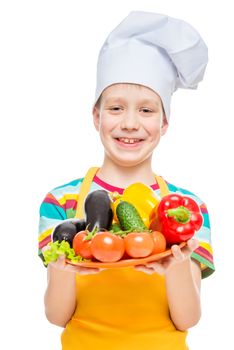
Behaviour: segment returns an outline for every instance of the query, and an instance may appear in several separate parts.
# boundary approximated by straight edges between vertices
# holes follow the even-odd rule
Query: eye
[[[114,113],[117,112],[115,113],[120,112],[123,110],[123,107],[119,106],[111,106],[107,108],[109,109],[108,110]]]
[[[120,109],[120,107],[110,107],[110,110],[115,111],[119,111]]]
[[[150,108],[144,107],[140,109],[142,110],[141,111],[145,113],[152,113],[153,112]]]

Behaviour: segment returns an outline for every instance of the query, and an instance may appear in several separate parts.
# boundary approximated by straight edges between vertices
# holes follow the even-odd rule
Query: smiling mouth
[[[116,138],[116,140],[122,143],[127,144],[132,144],[130,145],[135,144],[136,144],[142,141],[143,141],[143,139],[135,138]]]

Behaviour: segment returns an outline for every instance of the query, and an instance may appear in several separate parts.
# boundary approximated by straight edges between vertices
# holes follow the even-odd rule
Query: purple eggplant
[[[112,223],[113,217],[113,212],[111,206],[111,199],[107,191],[103,190],[96,190],[90,193],[89,193],[85,200],[84,206],[86,218],[86,222],[88,230],[91,231],[96,227],[100,231],[104,231],[109,229]]]
[[[71,248],[72,246],[73,239],[77,232],[84,230],[86,228],[86,224],[85,220],[81,219],[81,220],[76,219],[78,220],[72,220],[66,221],[62,223],[55,227],[52,237],[53,242],[58,241],[60,242],[64,240],[68,242],[70,245]]]

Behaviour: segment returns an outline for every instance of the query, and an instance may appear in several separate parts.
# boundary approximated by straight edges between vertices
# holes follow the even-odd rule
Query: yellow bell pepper
[[[160,201],[160,199],[150,187],[141,183],[133,183],[125,189],[122,195],[120,195],[116,192],[112,192],[112,197],[114,201],[113,205],[114,217],[114,221],[117,222],[118,220],[116,213],[116,209],[118,204],[122,200],[126,201],[134,205],[141,217],[146,227],[149,227],[150,215],[153,209],[156,210]]]

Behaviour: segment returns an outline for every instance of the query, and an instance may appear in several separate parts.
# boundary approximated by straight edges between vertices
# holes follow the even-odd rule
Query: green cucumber
[[[117,206],[116,211],[117,217],[121,226],[122,230],[128,230],[132,231],[137,230],[135,231],[147,230],[147,228],[144,223],[137,210],[134,206],[134,205],[126,201],[121,201]]]

